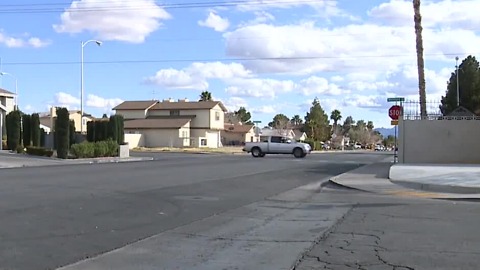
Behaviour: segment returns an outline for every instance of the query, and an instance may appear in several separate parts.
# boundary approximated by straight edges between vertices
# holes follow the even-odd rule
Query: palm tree
[[[290,121],[292,125],[297,126],[303,124],[303,121],[299,115],[294,115],[291,119]]]
[[[426,105],[426,89],[425,74],[424,65],[423,50],[424,52],[423,44],[422,31],[423,29],[421,23],[422,19],[420,11],[420,0],[413,0],[414,15],[414,19],[416,39],[417,64],[418,71],[419,87],[419,91],[420,111],[422,119],[426,118],[427,114]]]
[[[337,129],[337,124],[342,118],[341,112],[338,110],[336,109],[331,112],[330,119],[334,121],[334,125],[333,126],[335,133]]]
[[[198,101],[212,101],[212,94],[208,91],[203,91],[200,95],[200,100]]]

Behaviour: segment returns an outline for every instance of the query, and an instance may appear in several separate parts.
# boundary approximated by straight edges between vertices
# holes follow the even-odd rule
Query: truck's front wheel
[[[261,157],[262,153],[260,149],[261,148],[256,147],[252,149],[251,152],[252,156],[256,158],[257,157]]]

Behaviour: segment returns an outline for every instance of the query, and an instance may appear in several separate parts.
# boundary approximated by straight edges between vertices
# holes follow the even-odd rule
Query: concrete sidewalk
[[[11,153],[8,151],[0,151],[0,169],[7,168],[31,167],[63,165],[87,164],[106,163],[128,162],[145,161],[153,160],[153,157],[131,157],[127,158],[111,157],[107,157],[87,159],[61,159],[28,155],[24,154]]]
[[[475,190],[469,192],[459,193],[454,190],[428,191],[424,189],[414,189],[414,187],[421,187],[423,184],[414,180],[409,182],[414,183],[417,185],[405,186],[393,183],[389,180],[390,169],[393,164],[391,161],[385,161],[383,162],[367,165],[332,178],[329,181],[338,185],[363,191],[386,195],[390,195],[414,197],[452,199],[480,199],[480,192],[475,192]]]
[[[451,165],[441,164],[397,164],[390,167],[389,178],[392,182],[406,187],[423,190],[439,192],[470,194],[480,193],[480,165],[475,165],[455,164]]]

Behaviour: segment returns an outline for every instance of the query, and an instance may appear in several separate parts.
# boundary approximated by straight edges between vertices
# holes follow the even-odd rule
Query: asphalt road
[[[291,201],[297,208],[300,200],[312,195],[316,189],[285,192],[294,188],[319,181],[366,164],[385,158],[383,154],[315,154],[303,159],[295,159],[289,156],[269,156],[258,160],[246,155],[213,155],[157,153],[154,161],[110,164],[75,165],[6,169],[0,171],[0,269],[54,269],[124,247],[128,250],[130,245],[148,237],[166,244],[152,246],[157,247],[163,246],[172,256],[162,257],[166,267],[185,269],[211,269],[230,266],[222,258],[237,254],[229,263],[241,262],[250,259],[252,264],[264,263],[274,269],[281,269],[306,247],[310,246],[312,239],[339,219],[349,209],[345,206],[319,205],[301,205],[309,219],[305,219],[303,227],[298,225],[301,219],[298,212],[277,209],[289,209],[289,202],[283,202],[284,198],[296,198]],[[246,228],[258,238],[270,236],[273,241],[256,241],[256,245],[249,246],[255,251],[266,250],[270,252],[253,259],[247,247],[231,245],[229,249],[224,242],[219,246],[200,239],[190,243],[181,240],[200,233],[219,235],[222,230],[230,238],[223,241],[233,241],[233,235],[247,235]],[[189,254],[195,254],[206,245],[219,252],[214,259],[206,260],[178,256],[184,249]],[[241,217],[240,221],[224,220],[223,212],[235,216],[231,211],[241,211],[235,215]],[[121,269],[89,265],[83,268],[81,263],[72,269]],[[319,215],[314,209],[321,210],[324,216],[318,220],[310,218]],[[257,230],[250,228],[251,224],[256,224],[262,228]],[[258,211],[261,207],[270,209],[262,214]],[[264,200],[273,196],[280,196],[277,200]],[[178,230],[167,235],[160,234],[173,230]],[[282,235],[289,235],[290,239],[282,239]],[[133,269],[123,262],[126,269]],[[269,218],[277,223],[268,223]],[[142,248],[136,247],[136,253]]]

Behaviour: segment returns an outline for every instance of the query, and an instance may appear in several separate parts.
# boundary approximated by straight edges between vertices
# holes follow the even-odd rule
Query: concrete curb
[[[469,194],[480,194],[480,187],[459,186],[451,185],[434,184],[400,180],[390,180],[391,182],[408,188],[420,190],[425,191],[437,192],[446,193]]]

